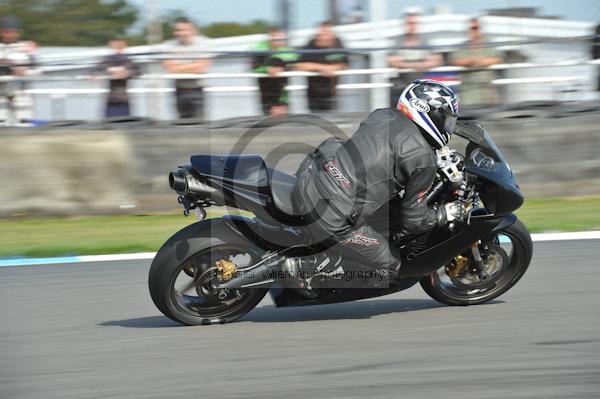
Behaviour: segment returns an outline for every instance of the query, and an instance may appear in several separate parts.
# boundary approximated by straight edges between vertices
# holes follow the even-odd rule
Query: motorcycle
[[[199,325],[231,322],[251,311],[269,292],[276,307],[328,304],[382,296],[407,289],[418,283],[431,298],[448,305],[473,305],[485,303],[503,294],[517,283],[529,266],[534,248],[527,227],[512,213],[523,204],[524,198],[508,163],[487,132],[478,123],[458,121],[454,135],[466,140],[464,155],[447,147],[437,151],[438,171],[433,185],[426,197],[429,206],[439,206],[452,201],[461,201],[468,211],[465,219],[417,236],[403,237],[398,234],[401,221],[389,210],[394,208],[393,200],[374,215],[368,222],[388,238],[389,245],[403,260],[399,275],[383,287],[355,288],[341,284],[327,288],[314,288],[308,279],[293,277],[298,265],[298,258],[319,260],[316,254],[332,250],[312,241],[303,229],[307,215],[296,215],[291,200],[296,177],[267,167],[262,157],[254,155],[197,155],[191,157],[191,163],[170,173],[169,185],[177,194],[186,215],[195,210],[201,220],[176,233],[161,247],[152,263],[149,274],[149,289],[153,302],[164,315],[182,324]],[[231,214],[218,218],[206,218],[206,207],[226,206],[253,214]]]

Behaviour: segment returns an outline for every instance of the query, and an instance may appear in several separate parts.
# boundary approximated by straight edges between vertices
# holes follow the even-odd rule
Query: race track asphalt
[[[418,286],[396,295],[358,302],[314,307],[276,309],[268,299],[239,322],[226,325],[182,327],[162,316],[149,299],[146,282],[149,261],[141,261],[0,268],[0,399],[33,398],[319,398],[600,398],[600,240],[536,243],[531,269],[517,286],[491,304],[468,307],[446,307],[433,302]]]

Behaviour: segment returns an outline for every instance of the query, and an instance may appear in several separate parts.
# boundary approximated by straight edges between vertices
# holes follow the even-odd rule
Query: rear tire
[[[530,263],[533,251],[533,246],[530,234],[525,225],[518,219],[513,225],[501,231],[498,235],[508,237],[512,246],[511,254],[499,254],[498,259],[503,263],[496,275],[492,275],[489,283],[483,282],[476,282],[470,287],[468,278],[466,283],[457,279],[451,279],[444,266],[420,281],[421,286],[430,297],[444,304],[454,306],[462,306],[482,304],[500,296],[514,286],[525,273]],[[490,248],[502,250],[499,245],[500,241],[498,239],[496,243],[490,242]],[[469,276],[473,281],[475,276]]]
[[[220,301],[201,283],[206,275],[207,280],[216,260],[225,258],[230,259],[237,257],[250,264],[256,263],[264,252],[247,240],[232,231],[222,219],[210,219],[190,225],[173,235],[158,252],[151,265],[149,275],[149,290],[153,302],[164,315],[175,321],[188,325],[222,324],[236,320],[251,310],[261,301],[269,289],[251,289],[239,290],[236,297]],[[178,291],[177,285],[187,287]]]

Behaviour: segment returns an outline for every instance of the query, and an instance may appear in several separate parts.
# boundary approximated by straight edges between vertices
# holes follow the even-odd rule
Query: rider
[[[313,241],[337,243],[340,252],[362,263],[371,266],[371,270],[389,271],[392,276],[399,271],[401,263],[391,252],[387,240],[372,227],[365,223],[365,218],[372,215],[380,207],[394,198],[401,197],[399,211],[402,222],[402,235],[419,234],[463,217],[465,213],[463,205],[459,202],[450,203],[438,209],[429,208],[426,202],[426,195],[432,186],[437,170],[436,150],[446,146],[455,126],[458,114],[458,104],[454,92],[448,87],[438,82],[429,80],[416,80],[405,89],[401,95],[396,109],[391,108],[374,110],[361,124],[359,128],[347,142],[333,137],[322,143],[300,166],[294,196],[296,212],[309,215],[310,223],[307,229]],[[316,268],[320,273],[322,268],[331,274],[340,273],[335,262],[323,261]]]

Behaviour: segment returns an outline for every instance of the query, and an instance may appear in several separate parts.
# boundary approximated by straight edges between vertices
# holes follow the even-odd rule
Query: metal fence
[[[575,101],[596,99],[595,84],[599,60],[589,60],[591,24],[568,21],[532,20],[523,18],[483,17],[482,23],[491,45],[502,51],[518,50],[524,54],[525,62],[499,64],[489,68],[495,75],[490,84],[499,88],[504,103],[538,100]],[[159,61],[164,57],[153,47],[144,46],[130,49],[131,56],[143,66],[144,74],[131,81],[129,87],[133,115],[162,120],[176,119],[172,80],[183,78],[200,79],[205,87],[206,120],[216,120],[234,117],[259,115],[261,111],[256,80],[263,75],[250,72],[249,58],[254,54],[249,49],[258,41],[264,39],[263,34],[244,37],[211,40],[210,52],[216,56],[212,72],[201,75],[169,75],[161,71]],[[32,101],[32,119],[36,122],[71,119],[93,121],[102,119],[107,82],[103,79],[90,81],[89,69],[106,50],[91,49],[76,53],[65,50],[40,55],[37,74],[23,78],[24,92]],[[369,23],[336,27],[336,32],[344,41],[350,57],[349,69],[339,72],[337,108],[349,112],[361,112],[390,104],[390,77],[398,73],[408,73],[413,71],[386,68],[385,57],[394,51],[394,38],[404,30],[401,21],[387,21],[376,25]],[[424,16],[422,33],[430,48],[441,53],[449,53],[465,46],[465,26],[469,16],[447,15],[442,16]],[[282,75],[289,77],[290,112],[306,112],[306,78],[314,73],[290,71]],[[427,72],[452,76],[447,83],[460,86],[460,76],[467,69],[453,66],[443,66]],[[312,29],[294,32],[290,38],[290,44],[297,48],[303,45],[313,33]],[[0,77],[0,84],[21,79],[12,77]]]

